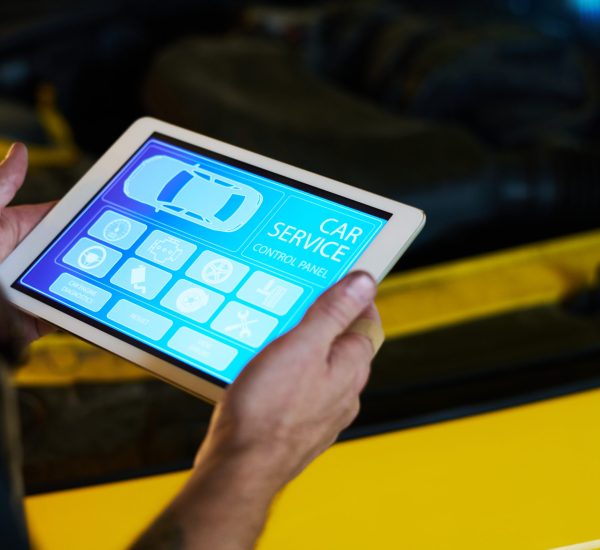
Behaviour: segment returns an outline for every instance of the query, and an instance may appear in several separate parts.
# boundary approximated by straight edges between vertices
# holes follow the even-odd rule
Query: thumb
[[[306,314],[296,331],[302,334],[304,341],[318,343],[329,348],[334,339],[345,332],[348,328],[372,302],[376,293],[376,283],[370,275],[364,272],[353,272],[320,296]]]
[[[27,148],[21,143],[14,143],[11,147],[5,157],[0,164],[0,208],[7,206],[11,201],[23,183],[27,169]]]

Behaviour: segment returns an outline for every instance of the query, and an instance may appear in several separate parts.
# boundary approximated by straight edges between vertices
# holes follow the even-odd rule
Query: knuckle
[[[318,337],[319,333],[310,324],[309,319],[304,319],[301,323],[285,334],[267,346],[266,351],[272,354],[291,359],[310,359],[310,364],[315,363],[322,358],[325,353],[323,341]]]
[[[343,428],[345,428],[352,424],[355,419],[356,419],[360,412],[360,402],[358,398],[354,398],[356,399],[351,400],[347,408],[343,423]]]
[[[370,376],[371,370],[371,361],[356,361],[353,365],[352,390],[356,396],[360,395],[368,381]]]
[[[355,381],[357,391],[359,394],[362,392],[368,381],[371,373],[371,367],[370,362],[361,366],[357,373]]]
[[[355,398],[352,402],[351,406],[350,407],[349,413],[352,418],[353,419],[357,417],[360,412],[361,406],[359,398]]]
[[[362,334],[352,332],[345,335],[344,344],[347,348],[349,356],[353,358],[353,362],[358,363],[370,363],[374,353],[372,341],[368,337]]]
[[[348,309],[345,305],[345,302],[340,300],[333,300],[329,299],[317,303],[315,309],[316,315],[325,316],[341,328],[345,328],[348,323]]]

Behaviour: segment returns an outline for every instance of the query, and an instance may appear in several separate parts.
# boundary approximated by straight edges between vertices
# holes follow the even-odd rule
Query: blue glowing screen
[[[16,282],[13,286],[112,334],[221,385],[230,383],[253,357],[270,342],[297,324],[307,309],[322,292],[347,273],[390,218],[388,214],[155,133],[83,209]]]

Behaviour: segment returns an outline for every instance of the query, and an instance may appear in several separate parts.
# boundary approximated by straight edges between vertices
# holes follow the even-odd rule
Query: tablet
[[[142,118],[132,125],[0,266],[0,277],[12,302],[21,309],[142,366],[159,377],[213,403],[255,355],[277,337],[294,327],[319,295],[351,270],[364,269],[381,281],[424,225],[424,214],[417,209],[151,118]]]

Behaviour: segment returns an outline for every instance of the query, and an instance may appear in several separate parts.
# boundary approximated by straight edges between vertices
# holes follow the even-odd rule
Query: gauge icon
[[[104,239],[108,242],[117,242],[122,240],[126,238],[129,234],[131,232],[132,226],[130,221],[124,218],[118,218],[110,222],[104,227],[103,234]]]

